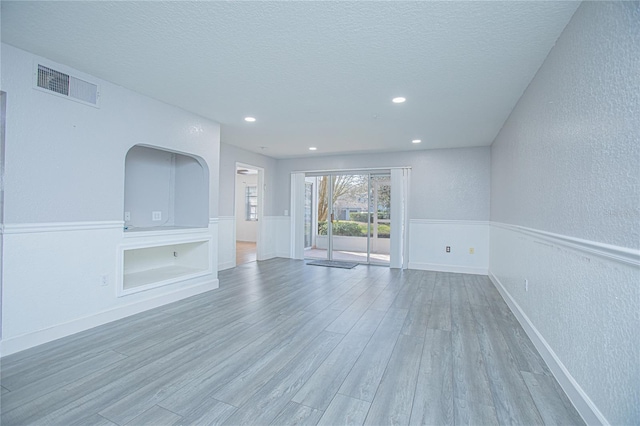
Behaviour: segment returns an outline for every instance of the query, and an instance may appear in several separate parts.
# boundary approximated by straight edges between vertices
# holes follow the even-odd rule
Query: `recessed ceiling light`
[[[402,97],[396,97],[392,99],[393,104],[394,103],[404,103],[406,100],[406,98]]]
[[[309,147],[309,150],[311,151],[315,151],[318,149],[315,147]]]
[[[421,143],[421,140],[419,139],[416,139],[412,140],[413,145],[414,144],[418,144]]]
[[[249,117],[245,117],[244,120],[248,122],[255,122],[256,120],[256,118],[248,116]]]

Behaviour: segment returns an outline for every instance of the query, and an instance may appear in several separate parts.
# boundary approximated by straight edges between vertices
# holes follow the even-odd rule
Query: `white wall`
[[[265,177],[265,197],[264,216],[273,216],[278,214],[274,208],[274,202],[276,195],[280,190],[276,185],[275,179],[276,175],[276,160],[268,156],[255,153],[233,146],[221,142],[220,147],[220,216],[234,216],[236,163],[237,162],[263,168]]]
[[[418,151],[330,156],[312,156],[294,159],[278,160],[276,207],[277,214],[283,214],[284,209],[289,209],[290,191],[290,175],[291,171],[334,170],[364,168],[376,168],[408,166],[412,167],[409,212],[409,217],[415,219],[465,220],[489,220],[490,170],[490,147],[480,148],[423,150]]]
[[[407,152],[308,157],[295,159],[278,160],[278,170],[276,185],[281,189],[276,194],[276,208],[280,215],[290,208],[290,172],[297,171],[331,170],[411,166],[412,170],[409,195],[409,268],[472,273],[487,273],[489,245],[490,152],[488,148],[422,150]],[[446,254],[445,247],[451,246],[451,252]],[[469,254],[469,248],[474,248],[474,254]]]
[[[208,217],[217,218],[218,207],[219,125],[183,110],[148,98],[123,88],[48,61],[7,45],[2,45],[2,90],[7,92],[3,310],[3,333],[2,350],[5,354],[180,298],[211,287],[217,280],[216,274],[120,298],[116,298],[118,248],[124,241],[123,224],[125,155],[131,147],[138,144],[154,145],[167,150],[191,153],[204,159],[210,169]],[[100,107],[96,108],[33,89],[33,62],[39,62],[100,85]],[[217,222],[213,220],[205,231],[217,240]],[[217,271],[217,250],[212,251],[214,266]],[[105,275],[107,285],[101,285]]]
[[[263,235],[260,242],[259,255],[262,260],[275,256],[277,243],[276,237],[269,237],[270,233],[267,223],[275,215],[274,202],[276,194],[280,190],[275,184],[276,170],[276,160],[267,156],[247,151],[237,147],[222,143],[220,143],[220,229],[218,247],[220,270],[235,267],[235,238],[234,233],[236,220],[235,215],[236,163],[243,163],[264,169],[264,209],[263,226],[267,235]],[[278,238],[283,234],[277,233]]]
[[[640,11],[638,2],[583,2],[505,124],[492,147],[490,273],[576,406],[590,423],[635,424],[640,418],[640,369],[640,251],[640,123]],[[530,288],[525,290],[525,278]]]
[[[257,175],[236,175],[236,187],[235,192],[236,196],[235,203],[236,241],[252,242],[256,242],[257,229],[258,221],[246,221],[245,191],[247,186],[257,186]]]

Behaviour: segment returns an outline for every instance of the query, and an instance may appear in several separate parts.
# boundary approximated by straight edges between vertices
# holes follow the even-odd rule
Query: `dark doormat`
[[[340,268],[347,269],[351,269],[358,265],[358,263],[350,262],[335,261],[323,260],[317,260],[315,261],[307,262],[307,265],[320,266]]]

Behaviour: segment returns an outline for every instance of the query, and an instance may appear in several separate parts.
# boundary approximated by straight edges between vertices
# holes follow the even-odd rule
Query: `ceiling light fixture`
[[[392,99],[392,102],[397,104],[400,103],[404,103],[406,100],[406,98],[402,97],[396,97]]]
[[[412,140],[413,145],[414,144],[418,144],[421,143],[421,140],[419,139],[416,139]]]
[[[245,121],[250,122],[255,122],[256,120],[256,118],[248,116],[244,118]]]
[[[309,147],[309,150],[311,151],[315,151],[318,149],[315,147]]]

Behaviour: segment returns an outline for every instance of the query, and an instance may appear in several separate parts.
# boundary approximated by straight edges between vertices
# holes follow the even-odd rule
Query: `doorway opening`
[[[310,259],[321,259],[385,265],[390,265],[391,190],[391,181],[389,172],[359,174],[337,173],[317,175],[309,174],[305,175],[304,210],[304,257]]]
[[[236,265],[252,262],[258,260],[258,251],[260,236],[260,230],[259,223],[262,218],[262,213],[263,209],[262,196],[263,169],[246,164],[236,163],[235,186],[235,234],[236,256]]]

